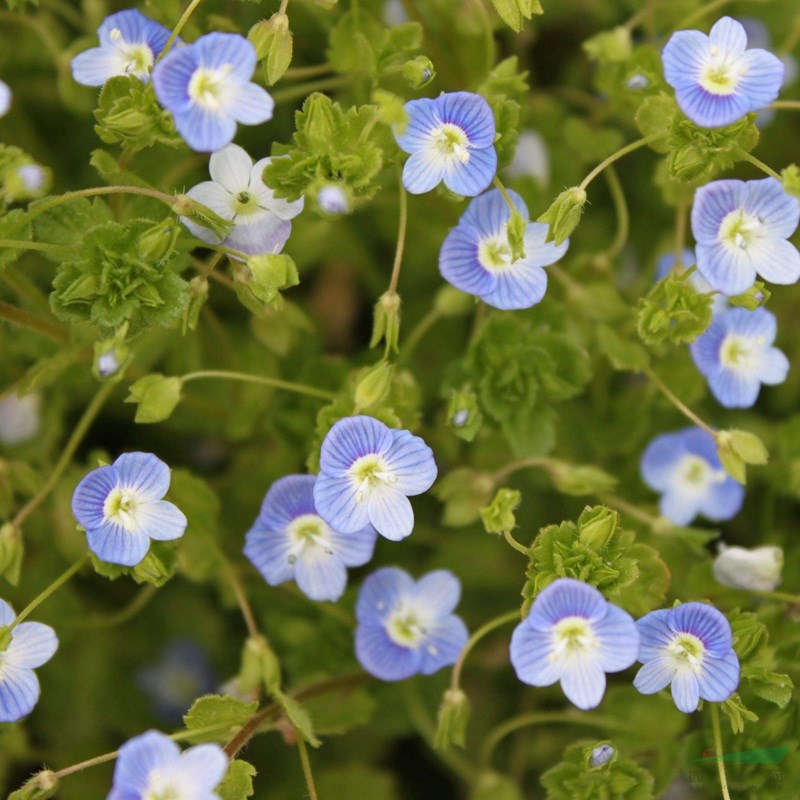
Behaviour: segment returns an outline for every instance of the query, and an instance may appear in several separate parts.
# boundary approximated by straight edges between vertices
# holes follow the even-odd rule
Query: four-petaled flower
[[[784,192],[780,182],[773,178],[752,181],[722,180],[707,184],[696,191],[691,215],[692,229],[696,242],[697,268],[713,288],[729,296],[739,294],[750,288],[758,275],[768,281],[778,284],[794,284],[800,277],[800,253],[787,239],[794,233],[800,220],[800,201]]]
[[[12,94],[11,90],[7,84],[0,80],[0,117],[6,116],[10,108],[12,99]]]
[[[511,662],[519,679],[527,684],[540,687],[560,683],[566,697],[578,708],[585,710],[598,706],[606,689],[606,674],[622,671],[635,663],[639,647],[639,638],[634,621],[628,613],[610,602],[594,587],[572,578],[558,578],[537,596],[528,615],[513,631],[510,649]]]
[[[789,361],[782,351],[772,346],[777,332],[777,321],[775,315],[763,308],[751,311],[741,308],[735,308],[716,317],[707,331],[691,344],[691,353],[697,367],[706,378],[713,394],[722,405],[729,408],[747,408],[753,406],[760,392],[761,384],[776,385],[785,381],[790,366]]]
[[[671,685],[672,696],[678,709],[686,713],[696,710],[700,698],[713,702],[723,702],[736,690],[739,680],[740,668],[737,656],[732,647],[732,630],[727,618],[711,605],[698,602],[688,602],[671,609],[661,609],[649,613],[635,623],[642,639],[638,658],[644,665],[635,676],[634,685],[642,694],[653,694]]]
[[[412,532],[414,520],[413,510],[407,497],[424,493],[435,481],[437,470],[432,451],[422,439],[404,430],[394,430],[374,418],[362,415],[342,419],[335,423],[323,441],[320,458],[320,473],[314,486],[314,504],[320,516],[335,530],[347,534],[361,530],[371,523],[382,536],[395,541],[403,539]]]
[[[151,69],[171,35],[168,29],[144,16],[138,10],[130,9],[114,14],[106,18],[98,30],[100,46],[83,52],[72,59],[72,74],[76,82],[89,86],[101,86],[109,79],[116,76],[132,75],[144,81],[149,80]]]
[[[180,747],[167,736],[155,730],[151,730],[130,740],[120,747],[114,772],[112,788],[106,800],[219,800],[219,795],[214,791],[225,775],[229,760],[223,749],[218,744],[199,744],[181,752]]]
[[[15,722],[30,713],[38,700],[40,692],[39,682],[33,670],[41,666],[51,659],[58,647],[58,640],[52,627],[36,622],[22,622],[11,630],[8,629],[17,617],[12,608],[6,601],[0,599],[0,722]]]
[[[473,200],[453,230],[447,236],[440,251],[439,268],[443,277],[456,288],[479,297],[490,306],[505,310],[528,308],[539,302],[544,296],[547,285],[547,277],[543,267],[554,263],[567,251],[568,240],[558,246],[545,242],[549,226],[536,222],[527,222],[523,238],[524,257],[514,259],[507,229],[512,213],[499,190],[494,189]],[[517,193],[508,191],[514,206],[524,219],[528,220],[528,207]]]
[[[679,431],[659,436],[650,443],[644,453],[641,462],[641,471],[644,482],[651,488],[662,493],[660,504],[661,514],[674,525],[688,525],[700,514],[713,521],[722,521],[730,519],[736,515],[742,506],[744,495],[744,488],[725,472],[719,459],[714,439],[708,432],[696,427],[689,427]]]
[[[489,186],[495,174],[497,163],[497,156],[493,144],[496,132],[492,110],[484,98],[479,95],[466,92],[445,93],[433,100],[425,98],[410,101],[404,105],[409,119],[404,133],[394,135],[400,148],[411,155],[404,165],[403,184],[411,194],[421,194],[431,190],[443,181],[448,189],[457,194],[467,196],[476,196]]]
[[[468,639],[468,631],[462,619],[452,613],[460,600],[460,583],[453,574],[445,570],[432,571],[415,582],[409,574],[396,567],[381,568],[369,576],[361,588],[356,608],[358,624],[355,642],[357,658],[366,671],[384,681],[402,680],[416,674],[428,675],[454,663]]]
[[[151,539],[159,541],[172,540],[182,536],[187,526],[186,516],[174,505],[162,499],[170,487],[170,471],[165,463],[152,454],[136,452],[120,455],[113,464],[99,467],[84,477],[75,489],[72,500],[73,513],[79,524],[85,528],[89,547],[96,556],[105,562],[133,567],[144,558],[149,548]]]
[[[265,89],[250,81],[258,61],[253,45],[241,35],[226,33],[209,33],[191,44],[172,50],[157,64],[153,72],[153,83],[158,100],[173,116],[177,130],[191,148],[197,151],[208,152],[219,150],[232,141],[238,123],[253,125],[265,122],[272,117],[274,101]]]
[[[685,115],[700,127],[715,128],[734,123],[749,113],[766,107],[777,98],[785,76],[785,66],[778,57],[763,49],[747,49],[747,35],[743,26],[731,17],[722,17],[711,29],[709,35],[693,30],[675,32],[664,48],[662,56],[666,81],[675,89],[677,102]]]
[[[314,505],[314,488],[317,478],[311,475],[290,475],[280,479],[271,486],[264,499],[257,521],[247,534],[244,553],[272,586],[294,579],[301,590],[311,599],[336,601],[342,594],[347,582],[346,567],[361,566],[371,560],[378,532],[369,524],[359,530],[345,534],[333,529],[318,514]]]
[[[272,159],[264,158],[254,164],[244,149],[233,143],[210,155],[209,172],[212,180],[203,182],[191,188],[186,195],[209,208],[223,218],[233,222],[233,228],[222,242],[212,231],[184,217],[180,219],[195,236],[211,244],[221,244],[249,255],[273,254],[280,251],[290,235],[292,227],[290,220],[302,211],[304,203],[303,197],[291,203],[275,197],[272,191],[263,183],[263,171]]]

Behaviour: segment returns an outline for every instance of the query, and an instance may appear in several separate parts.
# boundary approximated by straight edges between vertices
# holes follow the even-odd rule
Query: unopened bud
[[[432,81],[436,74],[433,64],[427,56],[421,55],[404,63],[402,69],[403,76],[409,83],[412,88],[417,89],[421,89]]]
[[[227,237],[233,226],[233,222],[223,218],[207,207],[184,194],[175,195],[172,207],[173,212],[179,216],[211,230],[221,241]]]
[[[373,331],[369,347],[375,347],[381,340],[385,340],[386,352],[394,351],[398,353],[398,345],[400,326],[400,317],[401,297],[395,292],[386,292],[379,299],[374,308]]]
[[[438,713],[437,728],[434,743],[436,749],[444,750],[453,744],[464,748],[466,740],[466,730],[470,715],[470,706],[468,698],[461,689],[449,689],[445,691]]]
[[[349,213],[351,209],[351,204],[349,194],[344,186],[337,184],[326,184],[319,189],[316,196],[317,204],[320,210],[324,213],[332,216],[336,216]]]
[[[560,245],[568,238],[578,225],[587,199],[586,191],[578,185],[562,192],[545,212],[538,218],[539,222],[547,223],[550,227],[545,241],[554,241],[555,245]]]
[[[367,370],[356,386],[354,397],[356,409],[356,413],[360,413],[363,409],[378,405],[387,395],[391,386],[395,367],[384,359],[375,366]]]
[[[610,743],[602,743],[593,748],[590,758],[591,767],[600,767],[610,762],[616,756],[616,750]]]

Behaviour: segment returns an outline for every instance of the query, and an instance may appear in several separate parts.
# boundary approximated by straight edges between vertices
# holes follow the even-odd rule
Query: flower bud
[[[146,376],[137,381],[129,387],[129,396],[125,399],[125,403],[134,403],[138,405],[135,417],[135,423],[153,423],[167,420],[181,399],[182,381],[179,377],[169,377],[156,373]]]
[[[791,164],[781,171],[781,180],[784,191],[788,194],[800,198],[800,168],[795,164]]]
[[[609,743],[605,742],[598,745],[591,750],[590,763],[592,767],[600,767],[610,762],[616,755],[616,749]]]
[[[381,340],[385,341],[386,352],[394,351],[399,353],[398,342],[399,338],[401,297],[395,292],[386,292],[379,299],[374,308],[374,318],[372,336],[370,342],[370,347],[375,347]]]
[[[436,74],[433,64],[425,55],[420,55],[402,64],[402,75],[409,83],[412,89],[420,89],[424,87],[432,81]]]
[[[208,279],[203,276],[196,276],[189,283],[186,290],[189,297],[189,300],[183,315],[183,332],[185,335],[186,329],[195,330],[198,322],[200,312],[208,297],[209,291]]]
[[[585,190],[577,186],[563,191],[543,214],[538,218],[539,222],[547,223],[550,227],[545,241],[554,241],[556,245],[562,244],[571,234],[579,223],[587,198]]]
[[[462,316],[471,312],[475,306],[475,297],[465,293],[452,286],[446,284],[439,289],[434,299],[434,310],[440,316],[445,318]]]
[[[3,178],[3,190],[8,200],[14,202],[35,199],[43,196],[48,191],[51,181],[51,171],[35,163],[22,163],[6,172]]]
[[[452,394],[448,408],[447,415],[448,425],[458,437],[466,441],[472,441],[483,423],[483,415],[479,407],[477,396],[471,391],[466,388]]]
[[[24,550],[21,531],[11,523],[5,523],[0,529],[0,572],[13,586],[18,583]]]
[[[466,729],[470,715],[470,705],[467,696],[459,689],[449,689],[445,691],[438,713],[437,728],[434,743],[435,749],[446,750],[452,743],[461,747],[465,747]]]
[[[393,365],[383,359],[375,366],[367,370],[358,383],[354,392],[355,408],[355,413],[360,413],[363,409],[377,406],[386,396],[391,386],[394,370]]]
[[[608,544],[617,529],[618,521],[618,512],[600,505],[592,508],[587,508],[581,515],[578,521],[581,543],[594,550],[599,550]]]
[[[291,63],[293,51],[293,37],[289,27],[289,18],[285,13],[277,12],[268,20],[263,20],[252,27],[247,37],[253,45],[260,60],[264,60],[264,73],[267,83],[271,85],[277,82],[284,74]]]
[[[349,213],[351,209],[351,203],[349,193],[344,185],[330,183],[322,186],[318,191],[316,197],[317,204],[320,210],[324,213],[331,216],[336,216]]]
[[[184,194],[175,195],[172,207],[174,213],[210,230],[222,241],[226,238],[233,226],[232,221],[223,218],[207,207]]]
[[[744,590],[768,592],[773,590],[781,583],[781,572],[784,560],[783,549],[775,546],[764,546],[751,549],[720,544],[719,553],[712,566],[714,576],[718,583],[731,588]]]
[[[241,691],[249,692],[260,686],[264,686],[269,694],[274,694],[280,687],[281,680],[280,665],[277,657],[262,636],[248,638],[243,648],[240,672],[238,678],[238,685]]]
[[[593,494],[611,490],[616,486],[616,480],[612,475],[597,467],[590,465],[577,465],[561,462],[556,462],[550,471],[553,483],[557,490],[565,494],[580,496]]]
[[[299,274],[296,266],[292,258],[285,254],[268,254],[248,257],[245,269],[237,271],[236,279],[245,282],[252,293],[261,303],[269,304],[278,309],[283,302],[280,292],[299,283]]]
[[[168,218],[143,232],[138,242],[137,249],[139,257],[145,261],[159,263],[165,261],[172,252],[181,230],[179,226],[175,224]]]
[[[520,505],[522,494],[517,490],[502,487],[498,490],[490,504],[481,509],[480,514],[485,529],[487,533],[499,535],[512,531],[516,526],[514,511]]]

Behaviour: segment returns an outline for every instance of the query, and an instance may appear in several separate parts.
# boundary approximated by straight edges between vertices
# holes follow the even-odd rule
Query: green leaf
[[[144,424],[160,422],[168,419],[181,400],[182,380],[177,377],[169,377],[155,373],[141,378],[129,387],[129,395],[124,402],[137,404],[135,422]]]
[[[39,215],[33,224],[37,239],[65,247],[73,247],[84,240],[87,234],[100,226],[112,221],[112,216],[107,204],[97,197],[92,200],[84,198],[77,198],[69,202],[61,204]],[[76,249],[73,257],[64,258],[62,254],[43,252],[43,256],[56,263],[62,263],[66,260],[79,261],[82,257],[80,249]],[[35,209],[37,204],[31,204],[31,208]]]
[[[517,33],[521,31],[525,20],[529,20],[535,14],[540,14],[544,12],[538,0],[492,0],[495,9],[500,17],[511,29]]]
[[[647,98],[642,102],[636,113],[635,121],[642,134],[649,139],[648,146],[659,153],[665,154],[670,152],[670,136],[672,121],[678,109],[674,98],[665,94],[659,94]]]
[[[600,349],[608,359],[614,369],[619,370],[637,372],[644,372],[650,366],[650,358],[646,349],[636,342],[625,339],[608,326],[602,325],[597,328],[597,338]]]
[[[751,432],[734,429],[718,433],[718,442],[721,447],[728,447],[742,459],[746,464],[762,465],[767,463],[769,459],[768,451],[760,438]]]
[[[758,696],[776,705],[780,708],[785,708],[789,703],[792,697],[794,685],[789,675],[772,672],[761,666],[745,665],[742,669],[741,678],[746,681],[749,688]]]
[[[102,561],[92,553],[91,558],[92,565],[97,573],[112,580],[125,576],[132,578],[136,583],[141,584],[147,583],[157,587],[163,586],[177,571],[178,561],[173,542],[152,541],[148,552],[138,564],[132,567],[123,566]]]
[[[277,690],[274,694],[276,700],[281,706],[286,716],[298,732],[308,744],[315,748],[321,746],[321,741],[316,737],[312,721],[310,716],[304,707],[295,699],[279,690]]]
[[[253,779],[257,773],[256,768],[251,764],[243,760],[235,759],[230,764],[223,780],[215,789],[215,794],[222,800],[245,800],[254,794]]]
[[[186,739],[192,743],[209,742],[217,742],[226,743],[245,725],[258,709],[258,701],[247,702],[225,695],[206,695],[196,700],[183,718],[188,735]]]
[[[720,710],[728,717],[732,732],[735,734],[739,734],[743,732],[745,727],[745,722],[755,722],[759,720],[758,715],[748,709],[742,701],[739,693],[733,693],[728,699],[719,704]]]

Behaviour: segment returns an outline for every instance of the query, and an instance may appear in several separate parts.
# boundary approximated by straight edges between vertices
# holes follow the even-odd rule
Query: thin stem
[[[314,92],[322,91],[344,87],[350,83],[352,79],[348,76],[336,76],[315,81],[312,81],[287,87],[271,94],[276,104],[283,102],[287,102],[307,95]]]
[[[583,180],[578,187],[585,190],[594,178],[602,172],[608,166],[629,153],[647,145],[649,141],[649,137],[643,137],[623,147],[608,157],[594,168]]]
[[[156,586],[149,584],[140,590],[128,604],[126,607],[115,613],[103,616],[98,616],[92,619],[77,622],[75,627],[86,628],[109,628],[114,627],[130,620],[146,607],[150,600],[154,597],[158,590]]]
[[[600,501],[605,504],[616,508],[620,511],[652,528],[657,527],[658,523],[658,518],[648,514],[626,500],[615,495],[606,493],[598,493],[597,496]]]
[[[739,154],[742,158],[755,166],[769,176],[781,181],[782,180],[781,175],[755,156],[743,150],[739,150]]]
[[[20,612],[9,626],[9,630],[12,630],[25,620],[37,607],[47,599],[81,569],[88,560],[88,554],[85,554],[42,591]]]
[[[321,75],[326,75],[332,71],[331,66],[327,63],[302,67],[289,67],[284,74],[283,80],[297,78],[301,79],[306,78],[317,77]]]
[[[203,0],[192,0],[185,10],[172,32],[157,60],[160,61],[170,50],[174,44],[183,28],[185,26],[192,14]]]
[[[730,800],[726,774],[724,762],[722,758],[723,752],[718,705],[715,703],[711,703],[711,713],[715,746],[715,751],[723,800]]]
[[[441,317],[440,312],[434,307],[419,321],[402,345],[399,361],[404,361],[410,358],[416,348],[430,329]]]
[[[752,593],[765,599],[771,599],[789,603],[795,605],[800,605],[800,595],[794,595],[783,592],[770,591],[766,592],[756,591]]]
[[[75,253],[76,249],[71,247],[42,242],[23,241],[11,240],[0,240],[0,248],[9,248],[58,253]]]
[[[399,278],[401,268],[406,236],[408,212],[408,202],[407,193],[403,184],[399,166],[398,166],[399,203],[400,207],[397,243],[388,292],[388,294],[395,294]]]
[[[526,547],[516,540],[511,531],[504,531],[503,535],[507,543],[515,550],[529,558],[531,554],[530,548]]]
[[[551,467],[553,463],[552,460],[544,457],[532,457],[512,462],[491,475],[492,479],[495,484],[517,471],[528,468],[535,467],[547,469]]]
[[[289,0],[281,0],[280,6],[278,12],[280,14],[285,14],[287,9]]]
[[[278,389],[282,389],[314,397],[330,400],[335,399],[335,393],[303,384],[286,381],[280,379],[237,372],[218,370],[204,370],[187,374],[181,377],[182,383],[205,378],[217,378],[251,383],[263,385]]]
[[[299,753],[303,772],[308,794],[309,800],[318,800],[318,796],[316,790],[306,743],[304,738],[298,731],[298,736],[297,745]]]
[[[467,657],[478,642],[490,633],[508,623],[520,620],[520,611],[517,609],[498,616],[487,622],[475,631],[462,649],[453,668],[451,679],[451,687],[454,691],[460,688],[461,673]]]
[[[49,494],[57,483],[94,420],[115,388],[114,382],[108,382],[102,386],[85,410],[68,441],[62,454],[47,481],[30,501],[17,513],[12,522],[13,527],[19,528],[27,518]]]
[[[486,60],[486,73],[491,71],[495,61],[495,45],[494,32],[491,19],[484,5],[483,0],[472,0],[474,6],[479,13],[484,31],[485,54]]]
[[[252,609],[233,566],[225,559],[227,566],[226,571],[232,588],[247,628],[250,637],[255,638],[262,636],[260,632]]]
[[[511,213],[513,214],[517,213],[517,209],[506,188],[498,176],[496,174],[493,179],[493,183],[495,186],[501,193]]]
[[[505,721],[491,730],[484,741],[478,763],[484,768],[488,768],[491,764],[495,750],[501,741],[507,736],[523,728],[536,725],[553,723],[574,724],[579,726],[600,727],[616,730],[627,730],[627,725],[615,719],[606,717],[576,716],[562,712],[535,712],[523,714]]]
[[[615,168],[611,164],[606,170],[605,175],[615,208],[617,220],[617,228],[615,238],[603,255],[609,259],[613,259],[621,253],[628,239],[630,218],[626,199]]]
[[[645,373],[662,394],[684,415],[698,426],[710,434],[716,439],[717,432],[679,399],[656,374],[652,369],[648,367],[644,371]]]
[[[15,325],[26,328],[49,338],[59,343],[66,343],[69,339],[68,333],[58,325],[42,319],[29,312],[7,303],[0,301],[0,319]]]
[[[770,108],[783,109],[800,110],[800,100],[779,100],[773,102],[770,106]]]
[[[54,781],[81,771],[88,768],[112,761],[118,756],[118,751],[113,751],[75,764],[58,771],[53,774]]]

